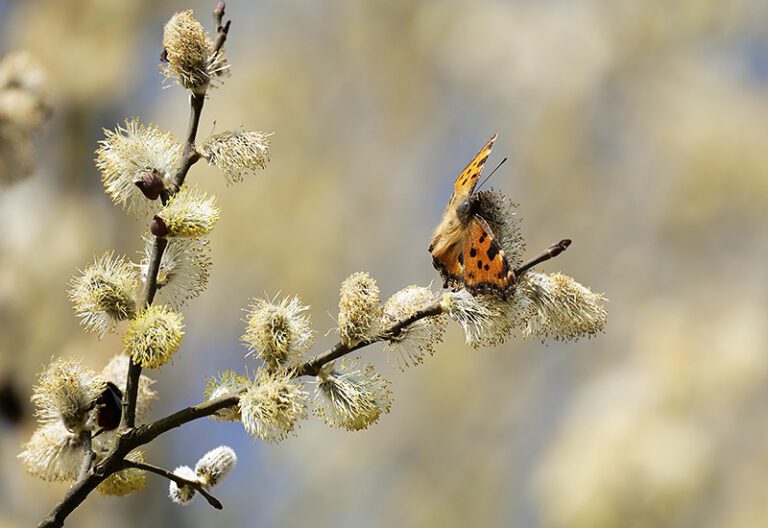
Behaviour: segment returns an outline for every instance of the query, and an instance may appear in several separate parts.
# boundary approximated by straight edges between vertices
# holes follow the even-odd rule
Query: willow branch
[[[163,468],[149,464],[128,460],[123,460],[122,468],[133,468],[151,472],[164,477],[175,482],[180,486],[190,486],[200,493],[208,502],[213,507],[219,510],[223,509],[223,505],[217,498],[212,495],[198,482],[187,480]]]

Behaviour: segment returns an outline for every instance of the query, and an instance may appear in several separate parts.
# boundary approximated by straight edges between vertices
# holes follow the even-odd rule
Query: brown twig
[[[143,470],[157,474],[175,482],[180,486],[190,486],[200,493],[214,509],[222,510],[224,505],[215,497],[209,493],[201,483],[185,479],[168,470],[151,464],[138,462],[129,460],[124,460],[122,464],[123,468],[131,468]]]
[[[569,239],[564,239],[553,245],[536,257],[522,264],[521,266],[514,270],[515,277],[519,277],[528,270],[540,263],[544,262],[557,256],[566,250],[570,246],[572,241]]]
[[[295,374],[296,377],[305,376],[315,376],[319,373],[322,366],[354,351],[374,343],[387,340],[393,337],[397,337],[405,328],[417,321],[426,317],[441,315],[442,309],[438,302],[426,308],[418,311],[409,317],[395,323],[381,333],[377,336],[363,340],[357,343],[349,345],[342,342],[337,343],[333,348],[309,360],[296,369]]]
[[[83,444],[83,448],[84,454],[79,473],[78,479],[81,480],[85,478],[90,471],[91,468],[95,459],[95,453],[92,446],[92,439],[91,432],[86,430],[80,433],[80,438]]]

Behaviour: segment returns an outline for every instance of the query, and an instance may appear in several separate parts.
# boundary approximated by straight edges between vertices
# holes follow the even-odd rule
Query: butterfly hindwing
[[[494,134],[480,151],[459,175],[455,181],[454,186],[454,191],[450,200],[449,207],[464,200],[472,193],[487,160],[491,152],[498,134]]]
[[[515,277],[514,272],[510,267],[505,254],[492,232],[486,221],[478,215],[474,215],[470,221],[465,235],[462,260],[464,269],[463,278],[464,287],[471,293],[478,293],[493,294],[505,298],[515,285]]]

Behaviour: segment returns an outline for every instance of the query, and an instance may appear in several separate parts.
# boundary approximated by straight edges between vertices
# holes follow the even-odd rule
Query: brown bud
[[[149,200],[156,200],[165,189],[163,181],[159,173],[155,171],[142,174],[139,180],[135,182],[135,184]]]
[[[225,9],[225,3],[223,0],[219,0],[216,5],[213,13],[215,18],[216,17],[220,17],[224,15]]]
[[[569,239],[564,239],[559,242],[550,246],[548,252],[551,257],[555,257],[566,250],[570,246],[572,241]]]
[[[162,218],[155,215],[150,225],[150,230],[153,235],[157,237],[165,237],[169,231],[167,226],[165,222]]]

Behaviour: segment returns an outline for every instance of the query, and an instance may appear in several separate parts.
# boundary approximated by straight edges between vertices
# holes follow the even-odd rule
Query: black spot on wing
[[[475,257],[477,256],[477,252],[475,248],[473,246],[470,251],[470,257],[474,258]]]
[[[487,255],[489,259],[489,260],[493,261],[499,253],[500,249],[498,245],[495,241],[491,241],[491,243],[487,251]]]
[[[483,231],[479,239],[479,243],[484,243],[485,240],[487,236],[487,233],[484,231]]]
[[[483,262],[480,260],[478,260],[477,263],[477,268],[479,269],[483,269]]]

